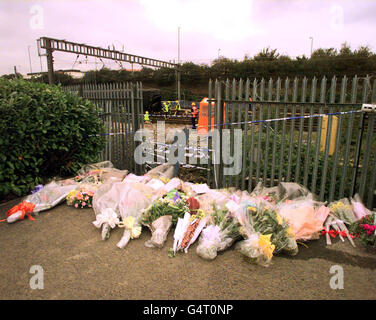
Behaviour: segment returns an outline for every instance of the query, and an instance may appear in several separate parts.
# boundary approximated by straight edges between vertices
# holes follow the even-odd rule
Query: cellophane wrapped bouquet
[[[166,163],[151,170],[142,177],[143,178],[141,182],[134,181],[136,182],[127,183],[120,196],[119,211],[120,211],[121,221],[118,227],[124,227],[125,229],[123,236],[117,245],[120,249],[126,246],[130,239],[138,238],[140,236],[142,228],[142,220],[143,210],[149,207],[154,201],[163,196],[169,191],[166,186],[174,183],[174,181],[171,183],[173,177],[176,173],[176,169],[174,165]]]
[[[333,202],[329,205],[330,213],[325,223],[325,227],[322,234],[325,234],[326,238],[327,245],[331,245],[331,241],[330,237],[336,238],[337,235],[343,242],[346,237],[354,248],[355,244],[353,240],[354,236],[353,232],[356,228],[357,222],[362,220],[371,214],[371,211],[366,208],[363,203],[358,193],[352,198],[348,199],[344,198],[338,201]],[[352,226],[348,230],[347,226]]]
[[[315,196],[305,187],[297,183],[293,182],[281,182],[276,186],[267,188],[263,186],[262,182],[259,182],[255,188],[250,195],[253,198],[261,198],[273,204],[277,204],[280,202],[284,202],[287,200],[292,200],[300,198],[305,197],[311,196],[314,200]]]
[[[142,210],[148,207],[158,196],[153,188],[139,182],[127,182],[121,192],[119,206],[121,220],[118,226],[125,228],[124,233],[121,239],[117,244],[118,247],[122,249],[127,245],[130,239],[134,239],[140,236],[142,228],[141,224]]]
[[[368,215],[372,214],[372,211],[371,211],[365,207],[365,206],[363,203],[359,194],[355,194],[353,198],[351,198],[351,202],[353,209],[354,215],[356,220],[360,220]]]
[[[344,222],[344,223],[349,225],[355,222],[356,220],[353,209],[353,207],[350,202],[347,198],[346,198],[333,202],[329,205],[329,209],[330,209],[332,214],[339,219]]]
[[[121,196],[123,191],[128,183],[136,182],[143,178],[130,174],[122,182],[106,183],[101,185],[95,193],[93,197],[93,209],[97,219],[92,224],[97,228],[102,228],[102,240],[105,240],[109,238],[111,229],[114,229],[120,222],[120,212],[119,205]]]
[[[214,203],[213,205],[213,210],[209,217],[207,225],[202,231],[199,240],[199,244],[196,250],[197,254],[204,259],[211,260],[216,257],[218,252],[226,249],[232,245],[235,241],[241,237],[240,230],[240,224],[231,213],[228,209],[218,209]]]
[[[200,203],[195,197],[191,197],[187,199],[189,206],[189,212],[184,213],[184,218],[179,218],[177,223],[174,235],[174,245],[171,253],[170,250],[170,256],[175,256],[178,251],[184,251],[186,254],[191,244],[193,244],[200,234],[202,230],[205,226],[208,220],[208,216],[206,216],[204,212],[200,207]]]
[[[53,181],[49,183],[44,186],[40,186],[31,194],[23,198],[22,203],[14,207],[7,212],[7,217],[6,221],[9,223],[12,223],[18,220],[22,220],[26,215],[31,219],[33,219],[31,214],[35,215],[42,211],[52,208],[66,199],[66,197],[71,191],[76,189],[78,184],[70,179],[65,180],[59,180]]]
[[[74,180],[82,184],[88,184],[92,186],[98,186],[105,183],[112,182],[120,182],[124,179],[128,172],[127,170],[119,170],[113,167],[113,164],[109,161],[106,161],[98,163],[85,165],[78,172],[77,176],[75,176]]]
[[[166,196],[160,198],[154,202],[147,208],[142,213],[141,223],[149,228],[152,234],[151,239],[146,242],[144,246],[162,248],[166,240],[169,231],[172,226],[176,226],[179,218],[183,218],[185,213],[189,212],[189,208],[188,197],[185,193],[181,192],[176,189],[172,189]]]
[[[319,233],[323,228],[324,223],[328,215],[330,210],[320,202],[314,200],[310,197],[304,197],[293,200],[288,200],[281,202],[275,207],[278,214],[288,222],[295,236],[295,240],[310,240],[319,238]]]
[[[242,227],[240,231],[245,240],[239,242],[237,247],[243,255],[249,258],[250,261],[265,266],[269,265],[274,254],[278,253],[282,251],[291,255],[296,255],[299,251],[292,230],[288,224],[275,210],[273,205],[261,198],[257,198],[253,200],[243,202],[235,214]]]

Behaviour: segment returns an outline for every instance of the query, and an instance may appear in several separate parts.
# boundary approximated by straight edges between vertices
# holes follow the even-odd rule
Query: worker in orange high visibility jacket
[[[196,120],[198,116],[198,110],[195,103],[193,101],[192,106],[191,114],[192,122],[192,129],[196,129]]]

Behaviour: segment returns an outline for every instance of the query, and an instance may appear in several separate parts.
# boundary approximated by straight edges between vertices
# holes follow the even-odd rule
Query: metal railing
[[[230,155],[241,149],[242,165],[241,173],[235,176],[223,176],[223,168],[227,166],[222,161],[217,165],[213,165],[208,175],[209,182],[214,185],[213,172],[218,176],[219,187],[234,187],[251,190],[261,181],[266,187],[275,185],[281,182],[297,182],[307,187],[323,201],[331,201],[359,193],[366,205],[371,208],[374,204],[374,192],[376,185],[376,155],[375,112],[361,112],[363,103],[376,103],[376,80],[371,88],[370,77],[363,78],[361,82],[356,76],[350,81],[344,76],[338,88],[335,76],[331,81],[327,90],[327,80],[324,76],[320,82],[320,89],[317,90],[318,79],[294,79],[292,89],[288,77],[283,82],[283,89],[281,79],[265,81],[264,79],[223,81],[217,80],[209,82],[209,102],[214,104],[214,123],[211,123],[211,108],[209,108],[209,127],[213,127],[230,130]],[[234,129],[242,129],[242,145],[233,143]]]
[[[91,100],[97,108],[98,112],[104,123],[106,133],[105,138],[106,141],[104,150],[100,156],[101,160],[110,160],[116,168],[123,169],[127,169],[140,175],[142,168],[134,161],[134,151],[137,145],[134,139],[134,134],[138,129],[143,127],[143,108],[142,83],[138,82],[136,83],[118,83],[96,84],[86,84],[80,85],[64,86],[63,90],[75,93],[82,97]]]

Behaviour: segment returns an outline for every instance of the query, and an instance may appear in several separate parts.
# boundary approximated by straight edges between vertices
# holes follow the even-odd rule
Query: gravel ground
[[[144,247],[144,242],[150,238],[150,232],[145,229],[139,239],[132,240],[123,251],[115,246],[122,234],[122,229],[115,229],[107,241],[101,241],[100,231],[93,226],[94,214],[90,209],[78,210],[63,204],[38,216],[35,221],[24,220],[13,224],[0,223],[0,242],[2,246],[0,258],[0,299],[376,299],[376,256],[365,251],[357,241],[357,248],[352,248],[348,242],[343,243],[336,239],[331,247],[326,248],[324,236],[320,240],[308,242],[309,249],[299,245],[300,253],[294,257],[279,255],[273,258],[273,265],[267,268],[247,263],[236,250],[230,249],[221,254],[214,261],[203,261],[195,252],[197,243],[192,246],[187,254],[180,253],[174,258],[168,258],[167,249],[172,247],[173,235],[171,231],[164,249],[152,249]],[[29,272],[31,265],[41,265],[44,270],[44,290],[30,290],[29,281],[33,275]],[[329,271],[332,265],[341,265],[344,270],[344,290],[330,290],[329,282],[332,275]],[[18,201],[0,205],[0,218],[4,217],[6,211]]]

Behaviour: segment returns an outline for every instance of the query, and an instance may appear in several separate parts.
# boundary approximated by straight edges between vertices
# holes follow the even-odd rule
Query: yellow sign
[[[329,147],[329,155],[333,155],[335,150],[336,144],[336,138],[338,127],[338,117],[333,115],[332,120]],[[320,145],[320,151],[324,152],[325,151],[326,143],[326,139],[328,128],[328,116],[324,116],[323,118],[322,125]]]

